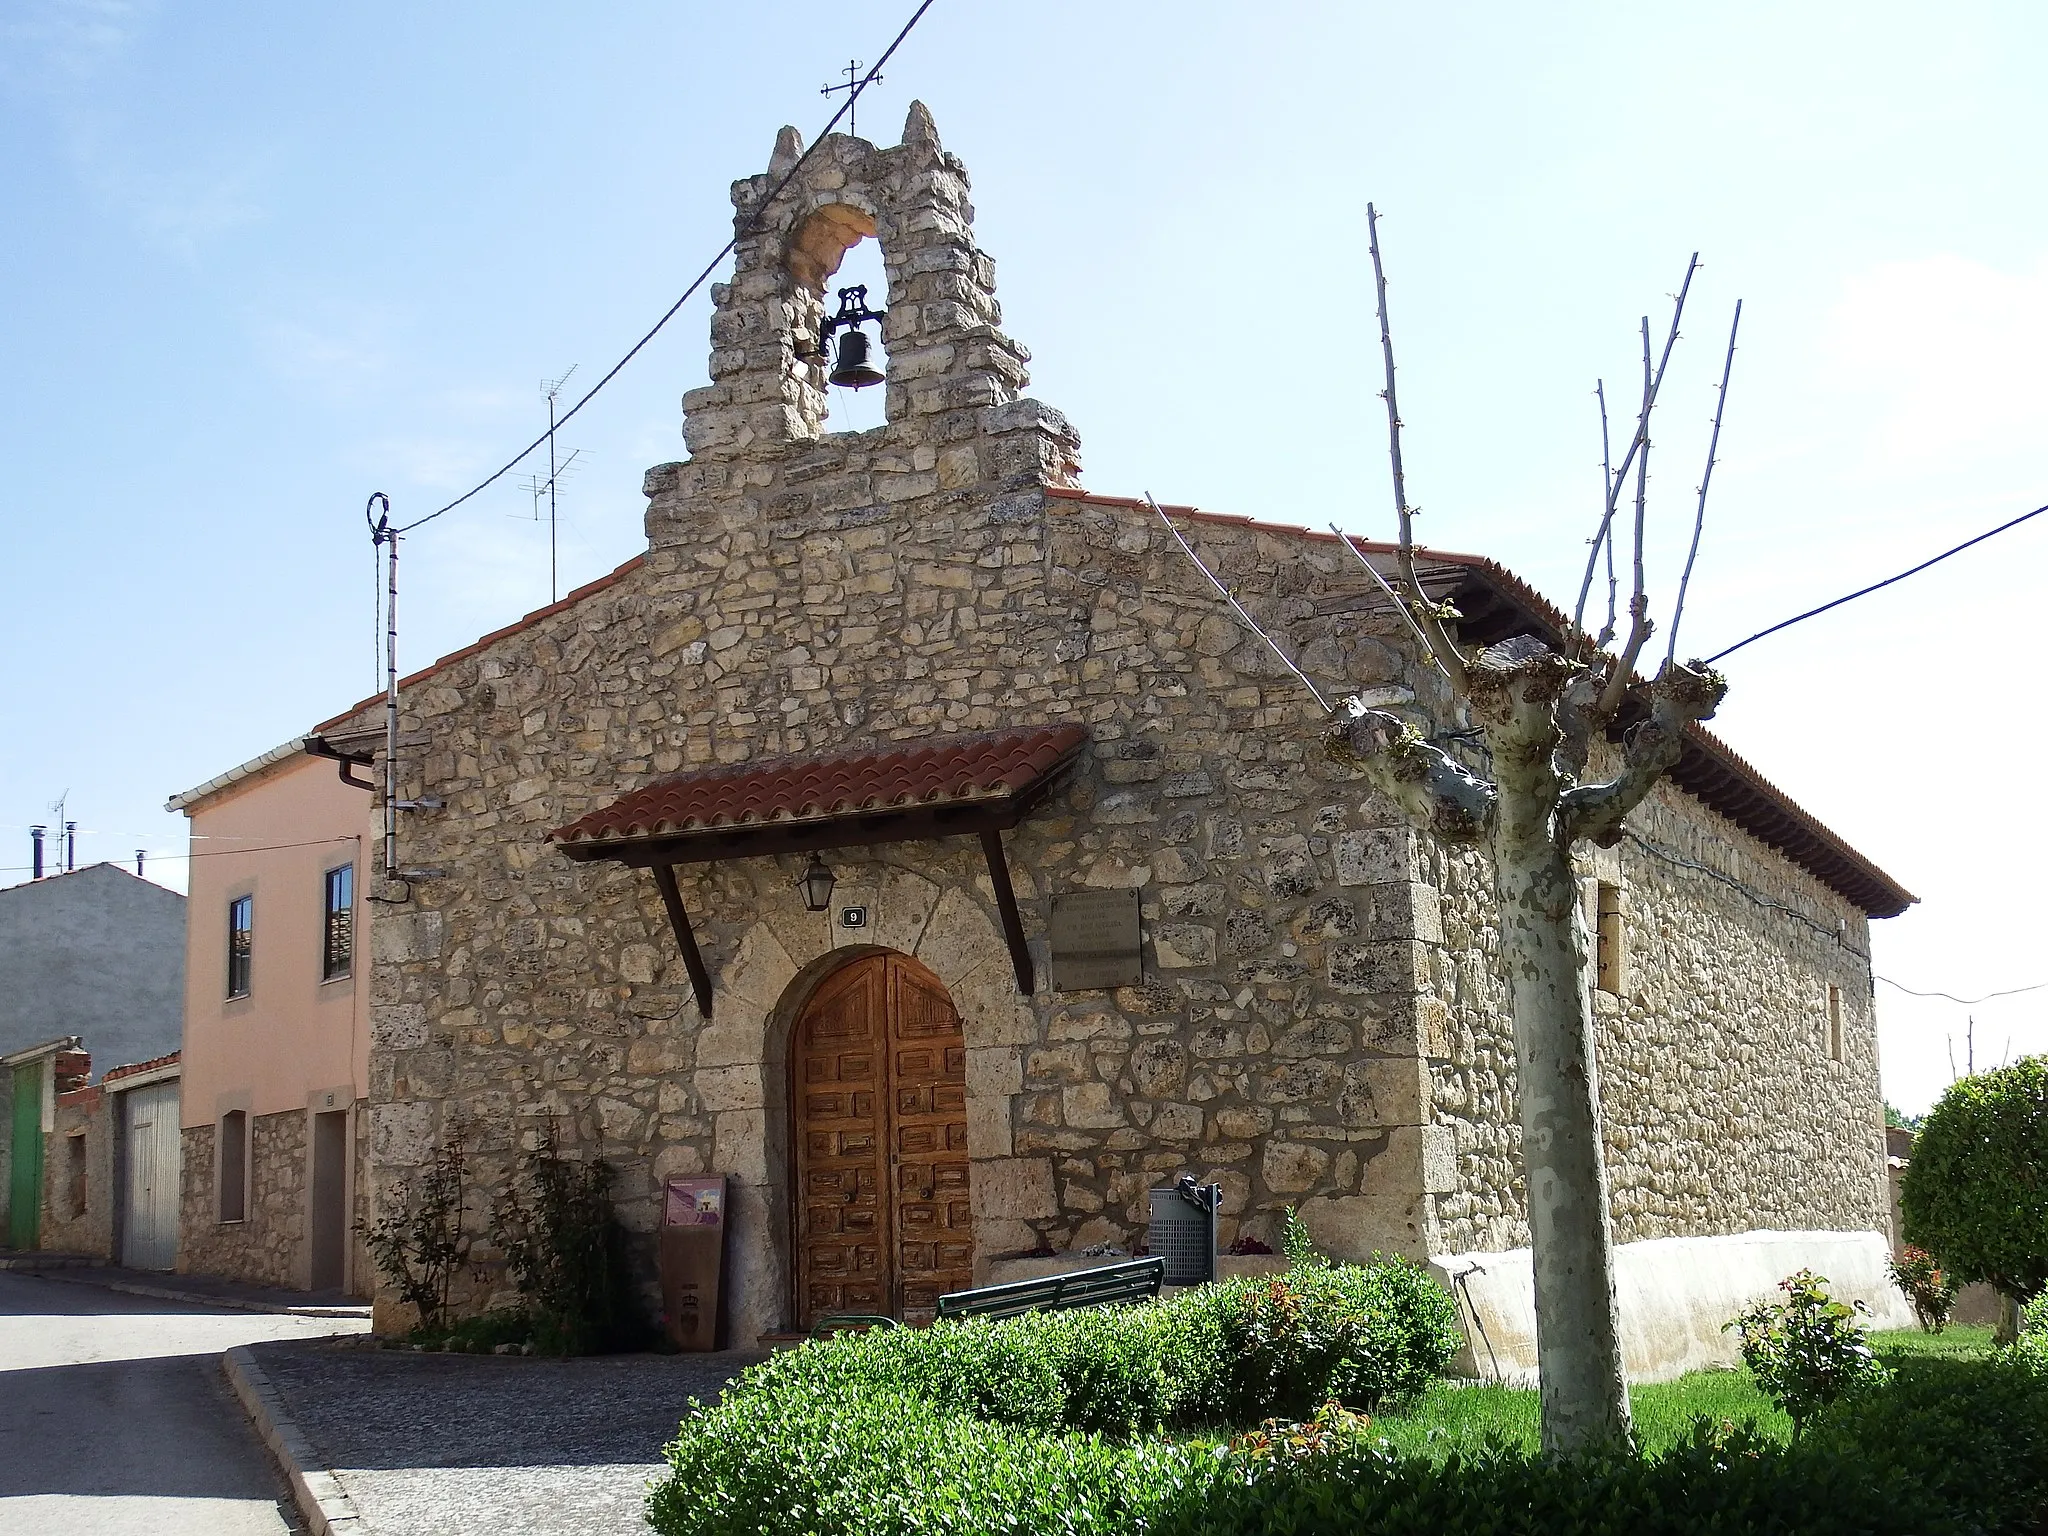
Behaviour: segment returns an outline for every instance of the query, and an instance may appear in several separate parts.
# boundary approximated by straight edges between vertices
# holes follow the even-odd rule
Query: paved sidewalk
[[[316,1463],[303,1472],[330,1471],[365,1536],[622,1536],[645,1530],[642,1508],[647,1482],[664,1471],[659,1457],[693,1395],[709,1400],[760,1352],[670,1356],[641,1355],[568,1360],[416,1353],[344,1344],[259,1344],[250,1350],[275,1403]]]
[[[42,1268],[38,1272],[43,1278],[73,1284],[90,1285],[126,1294],[164,1300],[184,1301],[211,1307],[305,1317],[368,1320],[372,1314],[370,1304],[335,1291],[313,1292],[262,1287],[212,1277],[132,1270],[94,1262],[88,1265]]]

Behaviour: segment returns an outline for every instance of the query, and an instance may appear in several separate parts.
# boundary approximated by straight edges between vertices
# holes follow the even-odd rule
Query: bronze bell
[[[833,385],[856,389],[882,382],[885,375],[869,361],[869,340],[858,325],[848,328],[838,341],[837,359],[828,376],[829,382]]]

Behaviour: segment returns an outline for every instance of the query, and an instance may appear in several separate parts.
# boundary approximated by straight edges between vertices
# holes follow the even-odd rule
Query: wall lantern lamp
[[[814,913],[823,913],[829,909],[837,877],[815,852],[798,882],[803,891],[806,909]]]
[[[834,331],[845,330],[839,341],[836,359],[828,375],[830,384],[856,389],[882,382],[885,376],[870,360],[870,343],[861,327],[868,322],[880,323],[888,312],[870,310],[867,305],[865,284],[839,290],[840,306],[837,313],[822,322],[820,340],[821,349],[829,348]]]

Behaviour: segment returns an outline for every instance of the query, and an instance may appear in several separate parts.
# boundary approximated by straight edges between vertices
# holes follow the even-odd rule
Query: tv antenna
[[[549,421],[547,436],[549,470],[545,479],[536,474],[528,478],[527,487],[533,499],[533,517],[538,521],[541,496],[546,494],[550,535],[550,603],[559,600],[557,540],[557,493],[561,477],[571,471],[581,453],[580,449],[571,449],[566,457],[558,461],[556,440],[557,400],[560,392],[580,365],[573,364],[564,374],[554,380],[543,380],[541,387],[547,401]]]
[[[834,93],[849,92],[847,127],[848,136],[857,136],[855,107],[858,93],[863,84],[860,76],[861,62],[851,58],[844,71],[848,78],[845,84],[831,84],[822,88],[820,93],[829,99]],[[867,84],[879,81],[884,78],[878,71]]]

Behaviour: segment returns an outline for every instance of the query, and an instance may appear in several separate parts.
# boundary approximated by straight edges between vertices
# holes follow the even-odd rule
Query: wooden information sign
[[[1049,932],[1052,962],[1052,989],[1058,991],[1110,988],[1137,984],[1143,977],[1139,891],[1132,889],[1072,891],[1053,897]]]

